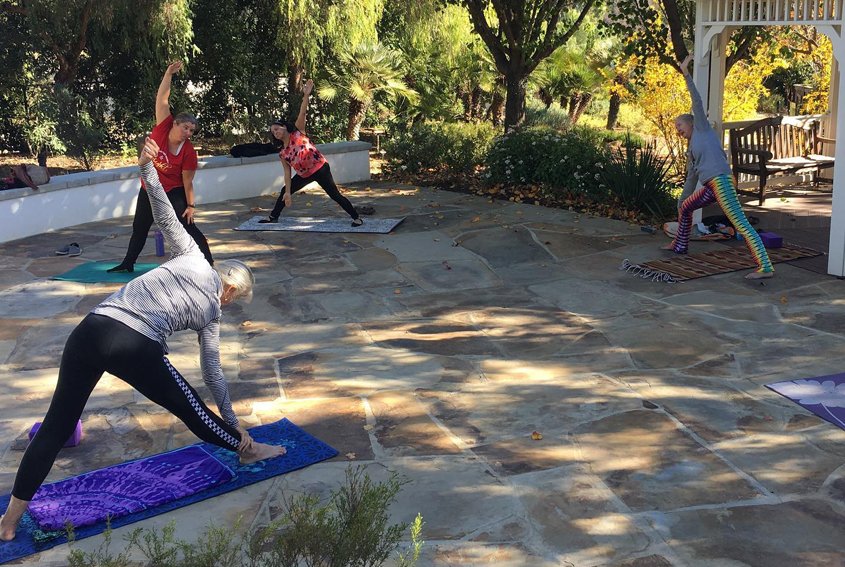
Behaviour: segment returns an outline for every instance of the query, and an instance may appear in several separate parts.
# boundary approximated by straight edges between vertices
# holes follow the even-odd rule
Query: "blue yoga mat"
[[[165,513],[181,507],[226,493],[257,482],[311,465],[336,456],[339,452],[322,441],[305,432],[287,419],[283,419],[277,422],[252,428],[249,433],[256,441],[281,445],[287,448],[286,455],[245,466],[241,466],[235,453],[207,443],[196,444],[235,472],[235,477],[230,481],[161,505],[111,520],[112,529]],[[10,542],[0,542],[0,564],[46,550],[67,542],[66,531],[43,531],[36,523],[28,511],[22,519],[15,539]],[[106,522],[75,529],[75,536],[77,540],[100,534],[106,529]],[[8,494],[0,497],[0,512],[5,511],[10,498]]]
[[[107,270],[117,265],[117,262],[91,262],[79,265],[64,273],[50,278],[56,280],[70,281],[82,283],[127,283],[133,279],[159,266],[159,264],[149,263],[145,263],[135,264],[133,273],[108,273]]]

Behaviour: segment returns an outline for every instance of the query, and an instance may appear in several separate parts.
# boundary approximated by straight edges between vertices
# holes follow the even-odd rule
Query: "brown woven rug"
[[[626,262],[622,268],[647,278],[663,281],[684,281],[724,273],[753,268],[757,265],[747,248],[743,246],[725,247],[718,250],[689,255],[676,255],[668,259],[651,261],[636,265]],[[767,249],[771,262],[777,263],[818,256],[823,252],[795,245],[786,244],[781,248]]]

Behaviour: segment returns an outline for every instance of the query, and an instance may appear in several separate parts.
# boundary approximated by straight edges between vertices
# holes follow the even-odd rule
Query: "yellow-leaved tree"
[[[690,98],[682,75],[675,69],[668,65],[661,63],[655,58],[650,58],[645,63],[636,98],[636,103],[648,121],[647,130],[649,134],[662,138],[674,164],[673,171],[680,176],[684,173],[686,166],[685,152],[687,143],[677,135],[674,125],[675,118],[679,115],[690,111]]]

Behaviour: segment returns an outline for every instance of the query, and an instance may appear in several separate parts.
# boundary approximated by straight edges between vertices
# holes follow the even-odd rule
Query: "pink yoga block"
[[[71,436],[64,445],[64,447],[74,447],[80,444],[82,434],[82,425],[81,420],[78,420],[75,429]],[[28,435],[30,441],[32,440],[42,425],[42,422],[36,422],[31,428]]]
[[[760,232],[759,235],[763,243],[766,248],[780,248],[783,244],[783,240],[781,236],[771,232]]]

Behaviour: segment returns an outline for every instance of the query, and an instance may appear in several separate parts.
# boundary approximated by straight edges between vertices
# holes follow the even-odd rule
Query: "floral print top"
[[[288,146],[282,149],[279,153],[280,158],[288,163],[295,172],[301,177],[305,178],[309,177],[315,173],[326,163],[326,159],[305,134],[299,131],[291,133]]]

